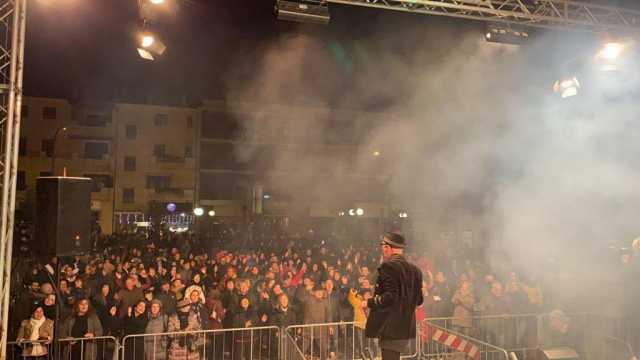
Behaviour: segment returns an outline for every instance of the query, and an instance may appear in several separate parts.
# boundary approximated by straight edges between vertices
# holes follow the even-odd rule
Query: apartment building
[[[23,101],[19,167],[17,184],[18,194],[17,210],[24,216],[32,216],[35,205],[35,189],[37,177],[53,175],[84,176],[94,179],[91,200],[91,210],[105,233],[110,233],[127,222],[141,220],[169,201],[190,209],[193,205],[195,169],[193,155],[195,139],[195,110],[188,108],[180,108],[150,105],[117,104],[73,104],[63,99],[25,97]]]

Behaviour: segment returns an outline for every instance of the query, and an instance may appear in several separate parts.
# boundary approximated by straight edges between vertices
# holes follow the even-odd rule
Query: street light
[[[195,207],[197,208],[194,208],[193,212],[195,216],[199,216],[198,217],[203,215],[204,213],[204,209],[200,207]]]
[[[56,129],[53,136],[51,147],[52,147],[51,152],[52,161],[51,164],[51,175],[55,177],[55,172],[56,152],[56,145],[58,137],[58,135],[62,132],[66,132],[67,128],[68,127],[62,126]]]

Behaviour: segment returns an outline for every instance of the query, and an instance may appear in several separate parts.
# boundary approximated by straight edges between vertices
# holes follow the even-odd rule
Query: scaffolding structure
[[[554,29],[620,33],[640,34],[640,11],[624,8],[594,4],[588,2],[564,0],[325,0],[329,3],[370,7],[384,9],[460,18]]]
[[[10,299],[10,287],[15,203],[16,199],[16,186],[20,137],[20,128],[22,93],[22,84],[24,60],[25,27],[26,15],[26,0],[0,0],[0,175],[2,179],[0,186],[2,193],[0,217],[0,270],[2,274],[0,278],[0,359],[6,359],[6,353],[8,330],[8,318]]]

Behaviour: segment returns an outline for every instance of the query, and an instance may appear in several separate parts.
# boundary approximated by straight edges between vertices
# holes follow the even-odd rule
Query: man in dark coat
[[[402,351],[406,349],[410,339],[416,338],[416,324],[415,313],[416,307],[423,303],[423,296],[421,291],[422,283],[422,274],[418,267],[407,262],[402,253],[406,243],[404,237],[395,233],[385,233],[381,245],[384,262],[379,266],[374,296],[362,305],[370,309],[365,332],[368,338],[380,338],[379,342],[383,360],[398,360]]]

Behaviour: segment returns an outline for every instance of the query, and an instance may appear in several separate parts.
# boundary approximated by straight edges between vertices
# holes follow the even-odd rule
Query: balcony
[[[153,156],[152,161],[153,165],[158,169],[166,170],[183,169],[193,169],[195,166],[195,162],[193,157],[186,157],[166,154],[162,156]]]
[[[156,201],[165,202],[172,201],[176,202],[187,201],[191,201],[194,196],[194,189],[176,188],[158,188],[156,189],[148,189],[148,196],[149,200]]]
[[[71,159],[70,166],[73,168],[82,169],[83,172],[112,172],[112,159],[110,155],[105,155],[100,159],[85,158],[83,154],[73,153]]]

